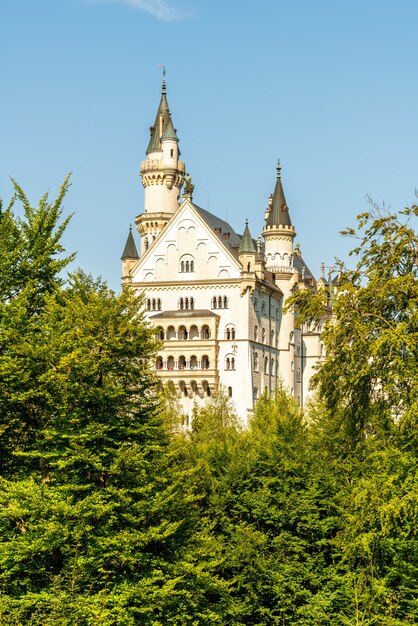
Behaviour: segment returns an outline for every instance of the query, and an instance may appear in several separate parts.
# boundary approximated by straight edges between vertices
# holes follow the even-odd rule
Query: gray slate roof
[[[281,181],[281,173],[280,162],[278,162],[277,171],[277,179],[272,201],[272,207],[268,216],[266,223],[267,226],[291,226],[292,224],[283,189]]]
[[[130,227],[130,229],[122,256],[121,258],[122,260],[127,259],[138,259],[139,257],[135,243],[132,233],[132,227]]]
[[[203,309],[201,310],[195,309],[197,310],[179,310],[163,311],[154,315],[148,317],[153,320],[156,319],[173,318],[180,318],[207,317],[220,317],[212,311]]]

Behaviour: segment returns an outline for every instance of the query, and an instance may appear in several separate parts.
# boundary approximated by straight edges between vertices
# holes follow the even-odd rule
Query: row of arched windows
[[[227,296],[214,296],[211,301],[211,308],[214,309],[227,309],[229,304]]]
[[[178,305],[178,309],[181,310],[194,310],[194,305],[195,305],[193,297],[181,297],[179,300]]]
[[[152,299],[148,298],[147,301],[147,310],[150,311],[161,311],[161,300],[162,299],[158,298],[157,299],[153,298]]]
[[[194,260],[185,260],[187,261],[182,260],[180,263],[180,272],[185,273],[194,272]]]
[[[162,327],[158,327],[156,331],[157,336],[161,341],[170,340],[197,340],[201,339],[206,340],[211,338],[211,334],[209,326],[205,324],[200,329],[197,325],[193,325],[188,328],[184,325],[180,325],[177,329],[171,325],[164,330]]]
[[[278,377],[279,375],[279,361],[273,357],[269,358],[265,356],[263,366],[265,375],[275,376]],[[259,361],[259,356],[257,352],[254,352],[253,359],[253,363],[254,371],[258,373],[260,364]]]
[[[275,335],[275,331],[272,328],[270,331],[270,346],[274,346],[276,340],[276,346],[278,342],[278,335],[279,334]],[[259,340],[259,329],[257,325],[255,325],[254,328],[254,341],[258,342]],[[262,328],[261,335],[261,343],[266,343],[266,334],[267,336],[266,330],[263,326]]]
[[[210,358],[206,355],[198,358],[195,354],[187,358],[183,355],[179,355],[177,361],[173,355],[168,356],[166,361],[164,361],[162,356],[157,356],[155,363],[155,370],[173,370],[180,369],[178,370],[188,369],[192,370],[199,369],[205,370],[210,368]]]
[[[185,381],[181,380],[179,383],[179,387],[181,395],[185,397],[190,397],[197,396],[202,397],[202,395],[209,397],[211,396],[211,390],[208,381],[203,380],[201,384],[201,390],[199,387],[198,383],[194,380],[189,383],[189,386]]]

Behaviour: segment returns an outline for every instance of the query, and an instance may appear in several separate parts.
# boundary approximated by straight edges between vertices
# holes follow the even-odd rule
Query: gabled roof
[[[266,226],[292,226],[292,224],[283,189],[281,179],[281,172],[280,161],[278,161],[277,170],[277,179],[272,201],[272,206],[266,221]]]
[[[122,260],[129,259],[138,259],[139,257],[134,239],[132,233],[132,228],[131,226],[129,232],[123,253],[121,258]]]
[[[200,216],[215,233],[225,246],[226,245],[236,258],[237,252],[241,242],[241,236],[236,233],[229,223],[219,218],[215,215],[193,203],[193,206]],[[228,239],[223,235],[228,235]]]

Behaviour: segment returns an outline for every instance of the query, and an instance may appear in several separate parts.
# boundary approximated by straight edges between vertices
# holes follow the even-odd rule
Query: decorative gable
[[[131,274],[133,283],[177,281],[196,281],[235,278],[239,278],[241,267],[239,262],[228,248],[219,238],[190,202],[186,200],[151,246],[134,267]]]

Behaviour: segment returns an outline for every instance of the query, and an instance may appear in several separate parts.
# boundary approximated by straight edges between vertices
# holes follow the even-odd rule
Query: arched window
[[[225,359],[225,369],[228,370],[235,370],[235,358],[232,354],[228,354]]]
[[[169,326],[167,329],[167,335],[166,333],[167,340],[172,340],[176,339],[176,334],[174,326]]]
[[[289,342],[292,343],[293,343],[294,339],[294,333],[295,332],[291,331],[289,337]]]
[[[192,256],[193,255],[187,254],[181,257],[179,265],[179,269],[181,273],[189,273],[194,272],[194,260]]]
[[[155,363],[155,369],[158,370],[162,370],[163,368],[163,360],[161,356],[158,356]]]
[[[262,343],[265,343],[266,335],[266,333],[265,328],[262,328]]]
[[[202,339],[210,339],[210,330],[208,326],[207,325],[203,325],[201,333]]]
[[[235,328],[232,324],[228,324],[225,328],[225,339],[229,341],[232,340],[232,341],[235,340]]]
[[[259,362],[258,353],[256,352],[254,352],[254,371],[257,372],[259,371]]]
[[[174,358],[173,356],[169,356],[167,360],[167,369],[169,370],[173,370],[174,368],[174,362],[175,364]]]
[[[264,374],[267,375],[268,373],[268,357],[265,357],[264,364]]]
[[[232,397],[232,388],[230,385],[228,388],[228,395],[231,399]]]
[[[254,341],[258,341],[258,327],[256,324],[254,327]]]
[[[185,369],[186,367],[186,359],[184,355],[182,355],[179,357],[178,364],[178,368],[181,369]]]
[[[292,360],[291,365],[291,371],[294,371],[294,363]]]
[[[274,330],[271,330],[270,343],[271,346],[274,346]]]
[[[189,338],[192,339],[198,339],[199,337],[199,333],[198,328],[196,325],[192,325],[190,329]]]
[[[203,382],[202,380],[202,387],[205,394],[209,397],[211,395],[210,388],[208,382],[204,380]]]
[[[274,360],[275,359],[271,358],[270,363],[270,375],[273,376],[274,376]]]
[[[210,362],[209,361],[209,357],[206,355],[205,355],[202,357],[201,364],[202,369],[209,369]]]
[[[197,359],[198,358],[194,355],[192,355],[190,359],[190,369],[197,369],[198,364]]]

